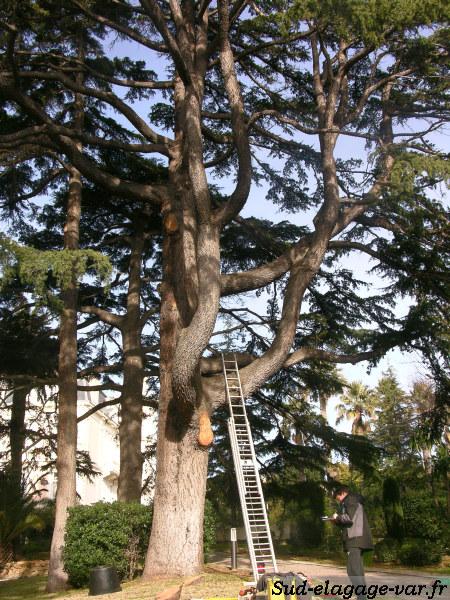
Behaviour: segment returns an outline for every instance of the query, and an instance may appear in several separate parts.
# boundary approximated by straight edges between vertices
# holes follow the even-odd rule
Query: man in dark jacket
[[[343,535],[344,547],[348,555],[347,562],[347,573],[354,587],[363,585],[366,586],[362,554],[366,551],[373,549],[372,538],[370,528],[364,508],[364,500],[362,496],[351,492],[347,486],[342,486],[334,491],[334,496],[339,503],[339,511],[333,515],[333,521],[343,529]],[[357,594],[359,600],[366,596],[363,594]]]

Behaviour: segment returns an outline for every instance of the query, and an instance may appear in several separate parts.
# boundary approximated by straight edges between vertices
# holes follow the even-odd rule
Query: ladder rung
[[[256,561],[263,561],[269,570],[276,570],[276,561],[273,551],[270,531],[254,450],[252,435],[245,408],[245,400],[242,393],[240,373],[236,358],[232,360],[227,360],[222,356],[226,395],[228,402],[230,414],[229,422],[233,456],[235,462],[242,509],[246,526],[250,557],[254,566]],[[258,580],[258,573],[254,572],[254,578]]]
[[[266,547],[270,548],[270,544],[268,539],[267,539],[263,541],[256,539],[252,537],[252,541],[255,546],[258,546],[259,551],[260,550],[265,547]]]

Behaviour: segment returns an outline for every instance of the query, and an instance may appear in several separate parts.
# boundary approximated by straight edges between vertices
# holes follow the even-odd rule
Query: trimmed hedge
[[[403,542],[398,553],[398,557],[402,565],[418,567],[428,565],[439,564],[442,558],[442,548],[439,544],[421,539],[411,539]]]
[[[95,567],[103,565],[114,566],[117,570],[121,579],[132,578],[136,570],[143,562],[149,538],[152,517],[151,508],[137,503],[125,503],[115,502],[111,503],[99,502],[92,505],[78,506],[69,509],[69,515],[66,527],[64,553],[64,568],[68,574],[70,583],[76,587],[82,587],[87,585],[89,581],[89,571]]]
[[[138,503],[100,502],[92,505],[70,507],[66,528],[64,554],[64,568],[68,574],[70,583],[75,587],[84,587],[88,585],[90,570],[97,566],[106,565],[115,567],[121,579],[131,579],[143,565],[148,544],[152,518],[152,508]],[[204,556],[210,554],[215,544],[216,534],[216,518],[212,504],[207,500],[205,504],[204,523]]]

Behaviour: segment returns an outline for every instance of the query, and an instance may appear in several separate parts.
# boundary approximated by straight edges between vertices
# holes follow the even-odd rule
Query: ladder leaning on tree
[[[229,406],[230,416],[227,423],[230,437],[232,452],[244,522],[251,564],[255,582],[265,572],[277,573],[277,567],[258,469],[250,426],[247,416],[236,357],[231,360],[226,360],[222,354],[222,363],[225,382],[226,394]]]

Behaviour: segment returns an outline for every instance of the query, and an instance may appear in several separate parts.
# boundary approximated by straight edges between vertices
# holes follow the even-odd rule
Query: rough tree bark
[[[124,502],[140,501],[142,484],[142,469],[143,459],[141,449],[141,440],[143,412],[142,408],[144,372],[144,362],[141,341],[141,332],[142,328],[140,310],[141,282],[141,267],[142,257],[145,241],[143,231],[137,229],[130,242],[129,278],[127,296],[127,311],[121,323],[123,350],[123,378],[119,433],[120,449],[120,469],[118,485],[118,500]]]
[[[76,504],[76,465],[77,431],[77,320],[78,292],[77,275],[73,271],[70,283],[61,293],[62,306],[59,333],[58,378],[58,413],[56,470],[57,482],[55,521],[51,545],[46,592],[53,592],[63,589],[67,586],[68,577],[63,564],[63,551],[65,527],[67,519],[67,509]],[[74,251],[79,249],[80,223],[82,195],[82,184],[81,173],[72,165],[69,173],[66,222],[64,228],[64,250]],[[81,130],[84,122],[83,107],[83,97],[76,93],[74,101],[74,128]],[[82,41],[79,52],[82,58]],[[80,74],[77,79],[82,80]]]
[[[23,452],[25,440],[25,424],[26,402],[27,396],[30,390],[30,386],[24,381],[16,380],[14,386],[11,410],[11,415],[9,427],[11,466],[11,475],[14,481],[15,495],[20,498],[23,466]]]
[[[160,392],[158,418],[157,462],[158,466],[156,479],[153,522],[145,569],[143,577],[151,577],[157,574],[179,573],[185,575],[197,573],[203,561],[203,517],[208,455],[205,450],[198,447],[195,442],[194,409],[188,406],[180,407],[174,396],[172,385],[173,357],[178,331],[178,313],[173,292],[167,284],[162,294],[161,323],[160,379]]]
[[[62,293],[63,306],[60,317],[58,375],[59,388],[58,399],[57,459],[56,464],[57,485],[55,523],[51,546],[46,592],[53,592],[64,588],[67,583],[67,574],[64,570],[62,556],[65,527],[67,519],[67,509],[76,504],[76,458],[77,436],[77,314],[78,294],[76,277],[74,274],[71,283]],[[68,250],[78,250],[79,232],[79,223],[81,211],[81,174],[73,168],[69,180],[67,220],[64,231],[64,247]]]
[[[181,54],[176,56],[178,75],[175,86],[175,139],[169,165],[169,178],[175,193],[163,207],[165,238],[163,245],[163,271],[160,342],[160,391],[157,454],[157,471],[152,530],[143,577],[172,573],[191,574],[199,572],[203,564],[203,517],[208,456],[204,445],[211,441],[209,416],[212,407],[203,393],[200,369],[200,359],[213,331],[219,307],[220,290],[219,223],[213,212],[204,163],[201,124],[201,108],[207,64],[207,40],[208,10],[204,11],[201,23],[194,24],[193,4],[187,2],[183,12],[173,2],[172,11],[177,28],[177,44]],[[233,64],[229,61],[225,78],[228,93],[233,86],[235,94],[232,103],[236,122],[243,119],[242,103],[236,83]],[[222,22],[228,18],[226,3],[220,2],[221,21],[224,26],[221,47],[222,59],[228,42],[227,24]],[[170,40],[164,24],[153,4],[146,4],[163,36]],[[248,194],[249,180],[239,181],[237,189],[244,188],[241,196],[234,199],[239,209]],[[242,110],[236,111],[237,103]]]
[[[143,458],[141,448],[143,409],[144,358],[141,335],[146,322],[146,315],[141,315],[140,307],[142,286],[141,271],[144,247],[148,237],[140,223],[134,223],[132,234],[123,236],[130,249],[128,268],[128,285],[126,295],[126,312],[120,314],[92,305],[81,305],[80,311],[87,314],[94,314],[103,322],[119,330],[122,337],[123,359],[122,366],[123,378],[122,385],[116,387],[122,393],[117,401],[120,405],[119,443],[120,447],[120,461],[117,497],[119,501],[126,502],[140,501],[142,489],[142,474]]]

